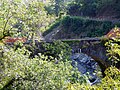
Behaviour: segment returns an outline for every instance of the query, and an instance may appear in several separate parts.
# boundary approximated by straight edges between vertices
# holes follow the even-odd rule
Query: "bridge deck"
[[[96,37],[92,38],[86,38],[74,39],[52,39],[45,42],[52,42],[57,40],[66,41],[99,41],[103,38],[99,37]]]

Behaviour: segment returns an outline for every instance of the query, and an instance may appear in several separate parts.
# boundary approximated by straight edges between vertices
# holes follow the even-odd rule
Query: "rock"
[[[79,54],[77,53],[71,56],[72,61],[73,60],[77,60],[75,59],[79,58]]]
[[[84,65],[78,64],[77,67],[79,71],[83,74],[85,74],[87,70]]]
[[[76,53],[71,56],[72,62],[72,66],[79,68],[77,69],[82,73],[80,74],[84,74],[88,76],[89,80],[90,81],[88,81],[90,85],[97,84],[95,83],[100,82],[100,77],[99,79],[97,75],[95,74],[98,74],[94,71],[98,69],[98,65],[96,61],[95,63],[95,60],[85,54],[81,53]],[[88,75],[89,72],[89,77]]]

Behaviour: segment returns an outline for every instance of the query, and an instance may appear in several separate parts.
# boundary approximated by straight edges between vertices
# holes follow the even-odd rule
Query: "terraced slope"
[[[118,26],[120,26],[120,22],[119,19],[111,19],[113,20],[106,19],[96,18],[92,18],[86,17],[88,18],[82,17],[75,17],[67,16],[65,17],[61,20],[60,21],[58,25],[59,26],[57,26],[53,29],[49,31],[51,32],[45,35],[45,40],[50,41],[48,40],[54,39],[52,40],[57,39],[78,39],[88,37],[100,37],[105,35],[113,28],[117,25]]]

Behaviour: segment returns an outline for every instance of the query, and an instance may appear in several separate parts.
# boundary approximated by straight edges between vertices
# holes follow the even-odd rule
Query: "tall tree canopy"
[[[18,36],[24,36],[30,38],[32,38],[29,36],[33,36],[32,37],[36,34],[36,32],[45,30],[46,26],[51,22],[53,18],[51,18],[51,16],[46,14],[46,12],[44,8],[44,4],[41,2],[35,1],[37,2],[33,1],[35,2],[29,2],[25,3],[20,0],[10,0],[12,1],[6,0],[0,0],[1,3],[0,8],[0,13],[1,17],[0,18],[0,25],[1,23],[0,30],[0,39],[4,38],[6,36],[13,36],[11,35]]]

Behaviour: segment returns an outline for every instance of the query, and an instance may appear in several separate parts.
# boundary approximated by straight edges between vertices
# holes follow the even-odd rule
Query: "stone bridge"
[[[88,38],[74,39],[59,39],[62,41],[67,43],[71,46],[72,50],[72,53],[78,53],[82,52],[82,53],[86,54],[91,57],[99,63],[103,71],[108,67],[110,66],[110,61],[109,61],[107,56],[106,53],[107,55],[105,44],[104,46],[105,42],[105,41],[102,40],[102,37],[95,37],[93,38]],[[52,39],[48,41],[45,42],[49,42],[49,43],[57,40],[54,39]]]
[[[82,52],[82,53],[86,54],[95,60],[100,64],[101,68],[103,71],[103,73],[105,69],[110,66],[110,62],[108,61],[108,57],[106,56],[107,52],[106,51],[106,47],[103,45],[106,44],[102,42],[102,37],[95,37],[91,38],[87,37],[86,38],[74,39],[59,39],[62,41],[67,43],[71,46],[72,50],[74,53],[78,53]],[[55,36],[53,35],[56,35],[57,32],[58,34],[60,30],[59,26],[58,28],[54,30],[50,33],[44,37],[45,42],[52,42],[57,40],[52,38]]]
[[[60,39],[61,41],[66,42],[71,46],[72,50],[74,53],[78,53],[82,52],[82,53],[86,54],[91,57],[99,63],[103,71],[108,67],[110,66],[110,60],[109,62],[107,55],[106,57],[107,52],[106,51],[106,47],[104,46],[105,42],[102,42],[102,38],[100,37],[88,38],[90,37],[86,38],[88,37],[84,38],[78,39]],[[52,42],[57,40],[53,38],[55,37],[54,36],[61,30],[59,25],[57,28],[53,29],[53,31],[48,34],[44,37],[44,40],[47,42]],[[89,17],[87,18],[91,20],[102,21],[106,21],[106,19],[93,18],[89,18]],[[111,19],[107,20],[108,21],[112,21],[110,22],[115,23],[120,22],[119,20],[111,20],[113,19],[109,20]]]
[[[67,43],[71,46],[72,50],[72,53],[81,53],[81,52],[85,54],[86,54],[92,58],[97,62],[98,62],[100,67],[101,67],[103,73],[105,69],[110,66],[110,61],[109,63],[108,56],[105,54],[107,54],[105,44],[104,46],[105,42],[106,41],[103,41],[99,38],[89,38],[87,39],[81,39],[80,41],[80,38],[77,42],[77,40],[70,40],[72,41],[68,40],[64,40],[62,41]]]

